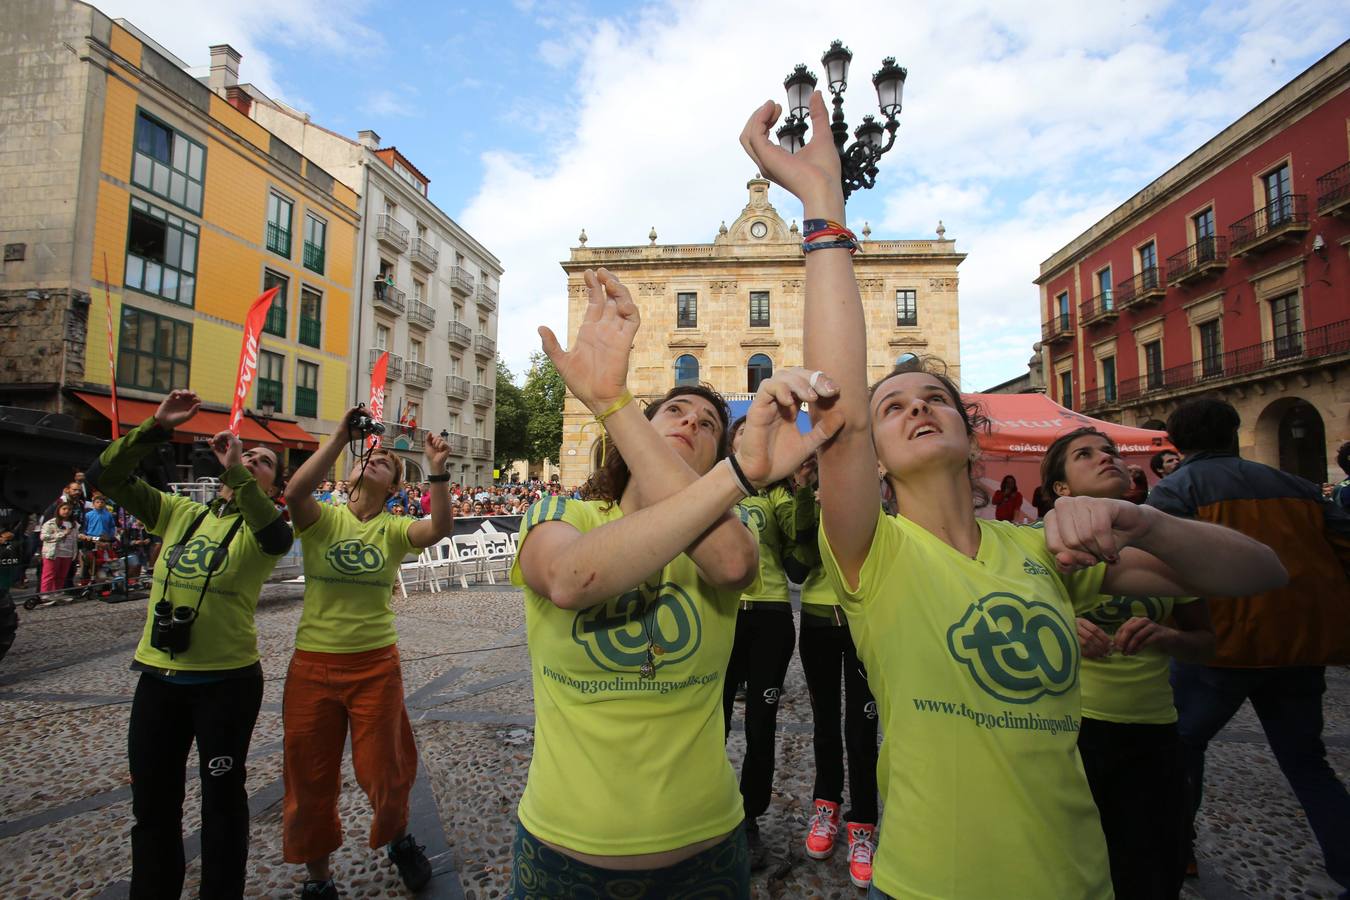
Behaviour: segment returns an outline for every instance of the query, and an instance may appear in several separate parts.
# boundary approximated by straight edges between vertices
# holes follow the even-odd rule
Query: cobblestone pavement
[[[125,897],[129,870],[130,803],[125,756],[126,723],[136,676],[126,668],[144,619],[144,601],[111,606],[90,602],[23,612],[17,641],[0,670],[0,898]],[[396,601],[405,681],[422,764],[413,802],[413,831],[429,848],[437,874],[425,897],[501,898],[507,885],[514,812],[527,773],[532,741],[532,703],[520,594],[512,589],[483,588],[422,595]],[[1200,849],[1201,880],[1187,884],[1187,898],[1334,897],[1335,887],[1323,872],[1320,853],[1248,707],[1244,709],[1210,750]],[[756,898],[862,898],[863,892],[849,885],[843,851],[827,862],[809,861],[799,849],[812,791],[810,712],[800,665],[794,657],[782,698],[777,775],[771,809],[761,821],[766,842],[776,851],[775,866],[755,879]],[[248,765],[248,784],[254,813],[248,896],[297,897],[301,871],[280,858],[281,689],[300,609],[298,586],[274,585],[267,588],[257,617],[267,686]],[[341,797],[347,844],[335,857],[335,875],[349,898],[401,897],[406,893],[383,853],[366,847],[370,813],[348,765]],[[1350,775],[1350,672],[1330,670],[1325,724],[1330,757],[1343,779]],[[187,895],[196,896],[199,813],[194,756],[189,771],[184,827],[190,857]],[[738,769],[745,742],[737,732],[728,745]]]

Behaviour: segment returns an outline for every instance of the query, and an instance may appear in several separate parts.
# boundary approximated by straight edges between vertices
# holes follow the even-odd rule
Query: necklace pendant
[[[651,661],[643,663],[639,669],[639,676],[643,679],[650,679],[654,678],[655,672],[655,668]]]
[[[662,655],[666,652],[664,648],[659,644],[653,643],[650,648],[652,653],[658,656]]]

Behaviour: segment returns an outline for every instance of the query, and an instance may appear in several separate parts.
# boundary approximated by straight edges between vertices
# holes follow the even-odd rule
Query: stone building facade
[[[1243,421],[1239,437],[1242,455],[1321,483],[1343,478],[1335,464],[1337,446],[1350,437],[1350,42],[1345,42],[1041,263],[1039,279],[1044,369],[1050,396],[1064,405],[1110,421],[1159,428],[1176,405],[1201,394],[1215,394],[1235,405]]]
[[[426,434],[448,432],[452,453],[449,470],[461,484],[484,485],[493,481],[498,296],[503,268],[496,256],[428,199],[429,179],[395,147],[382,147],[380,135],[366,129],[354,141],[313,123],[309,116],[267,98],[251,85],[245,85],[249,116],[320,162],[339,181],[360,195],[361,229],[356,241],[358,301],[353,322],[355,341],[351,389],[354,399],[369,398],[371,371],[380,352],[389,351],[384,410],[389,429],[384,442],[402,454],[411,480],[421,480]]]
[[[787,224],[768,201],[769,181],[757,178],[748,182],[749,202],[731,225],[722,224],[712,244],[660,245],[654,229],[646,246],[588,247],[583,230],[579,244],[561,264],[567,274],[569,338],[576,331],[587,302],[583,271],[603,266],[620,277],[631,290],[643,320],[630,361],[629,382],[635,396],[644,402],[661,395],[677,382],[695,381],[709,384],[732,400],[748,398],[760,381],[778,367],[801,365],[804,270],[798,223]],[[867,320],[869,376],[876,379],[889,370],[898,356],[908,352],[932,354],[946,360],[956,378],[960,371],[957,267],[964,258],[940,227],[936,240],[870,240],[870,229],[864,229],[862,249],[854,259]],[[594,466],[599,434],[584,406],[569,394],[564,409],[560,480],[569,487],[583,482]]]
[[[213,47],[210,78],[195,78],[183,63],[128,22],[111,20],[91,5],[70,0],[18,0],[6,7],[7,25],[0,43],[0,241],[6,247],[0,269],[0,403],[71,414],[92,434],[110,433],[108,321],[112,319],[121,425],[136,424],[174,387],[191,387],[205,402],[191,428],[213,434],[232,401],[245,313],[252,300],[273,283],[284,288],[264,330],[257,376],[242,437],[293,454],[292,464],[316,446],[315,436],[330,432],[346,405],[350,372],[352,260],[359,215],[356,194],[312,161],[241,113],[230,94],[240,56],[228,46]],[[322,223],[321,238],[306,229],[310,220]],[[177,439],[189,445],[194,435],[184,430]]]

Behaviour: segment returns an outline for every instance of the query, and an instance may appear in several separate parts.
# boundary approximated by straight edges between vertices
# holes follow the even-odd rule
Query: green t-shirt
[[[578,852],[602,855],[632,855],[668,851],[730,832],[744,817],[738,785],[725,751],[722,706],[723,679],[734,638],[739,595],[701,581],[695,562],[682,553],[641,586],[581,611],[561,609],[525,585],[518,562],[511,569],[511,583],[523,588],[536,714],[535,745],[519,813],[520,821],[533,836]],[[532,529],[546,522],[562,521],[584,533],[623,517],[617,504],[549,497],[532,505],[521,522],[520,541],[522,551]],[[665,652],[655,656],[654,678],[641,679],[638,668],[645,662],[650,635]]]
[[[1178,721],[1169,678],[1169,655],[1151,647],[1131,656],[1115,651],[1103,658],[1083,658],[1081,673],[1082,715],[1089,718],[1119,723],[1164,724]],[[1144,617],[1161,623],[1171,617],[1175,604],[1188,604],[1197,598],[1109,596],[1103,595],[1099,604],[1081,615],[1113,636],[1119,627],[1132,617]]]
[[[391,599],[400,564],[412,548],[407,532],[415,520],[382,512],[363,523],[345,506],[319,505],[319,518],[299,534],[303,550],[305,583],[304,604],[294,646],[300,650],[334,653],[357,653],[388,646],[397,642]]]
[[[819,541],[827,575],[841,595],[851,633],[878,703],[885,740],[877,767],[886,815],[874,861],[873,884],[892,896],[910,898],[1071,898],[1083,900],[1112,897],[1105,839],[1076,747],[1080,708],[1075,610],[1096,604],[1106,568],[1102,565],[1062,578],[1040,528],[978,519],[982,542],[975,559],[968,558],[914,523],[878,511],[875,533],[855,591],[847,589],[822,528]]]
[[[741,595],[741,599],[748,601],[777,601],[788,602],[788,584],[782,561],[784,544],[793,540],[793,497],[785,488],[777,486],[766,494],[746,498],[737,505],[741,520],[755,533],[759,543],[759,573],[757,581]]]
[[[162,596],[176,606],[197,607],[211,553],[219,546],[241,515],[236,511],[224,516],[208,511],[169,573],[168,557],[205,506],[188,498],[166,493],[160,495],[157,519],[146,530],[163,538],[164,543],[153,570],[153,584],[146,622],[134,657],[136,661],[152,668],[191,671],[218,671],[245,667],[259,661],[254,618],[261,589],[279,557],[264,553],[248,523],[241,523],[229,545],[227,555],[210,580],[191,631],[188,651],[174,654],[153,648],[150,641],[155,605],[167,585],[167,593]],[[222,509],[222,501],[215,501],[212,509]]]

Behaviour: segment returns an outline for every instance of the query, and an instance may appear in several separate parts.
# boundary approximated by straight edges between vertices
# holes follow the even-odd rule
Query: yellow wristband
[[[609,407],[605,411],[595,415],[595,421],[603,427],[606,419],[634,400],[633,395],[626,388],[623,395],[619,398]]]

